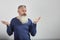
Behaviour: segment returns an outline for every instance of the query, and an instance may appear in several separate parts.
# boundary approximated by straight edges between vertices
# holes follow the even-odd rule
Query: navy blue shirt
[[[28,18],[28,23],[22,24],[16,17],[12,19],[10,25],[8,26],[7,24],[7,33],[10,37],[13,33],[14,31],[14,40],[32,40],[30,38],[30,34],[33,36],[35,36],[36,32],[36,24],[32,23],[33,22],[29,19]]]

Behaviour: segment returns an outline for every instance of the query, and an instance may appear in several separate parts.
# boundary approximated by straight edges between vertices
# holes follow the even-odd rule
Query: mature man
[[[36,32],[36,27],[37,23],[40,19],[40,17],[34,20],[34,22],[31,21],[27,16],[26,12],[27,10],[25,5],[21,5],[18,7],[18,11],[19,15],[16,17],[12,18],[11,23],[10,21],[10,25],[9,23],[5,21],[0,21],[4,24],[7,25],[7,33],[10,37],[13,33],[14,31],[14,40],[32,40],[30,38],[30,34],[33,36],[35,36]]]

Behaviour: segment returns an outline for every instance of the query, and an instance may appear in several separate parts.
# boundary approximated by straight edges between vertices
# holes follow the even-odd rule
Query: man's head
[[[26,12],[27,10],[25,5],[21,5],[19,6],[18,7],[18,11],[19,15],[24,16],[26,16]]]

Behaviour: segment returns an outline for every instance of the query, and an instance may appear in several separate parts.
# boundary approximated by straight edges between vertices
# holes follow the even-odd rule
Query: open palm
[[[8,25],[9,25],[9,22],[5,21],[1,21],[3,24]]]
[[[42,17],[39,17],[34,19],[34,23],[37,23],[40,19]]]

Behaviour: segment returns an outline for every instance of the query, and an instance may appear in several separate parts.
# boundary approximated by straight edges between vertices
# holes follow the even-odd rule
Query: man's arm
[[[32,23],[31,24],[29,27],[29,31],[33,37],[34,35],[35,37],[36,31],[36,24]]]
[[[35,35],[37,31],[36,30],[37,23],[40,19],[40,17],[36,19],[32,22],[30,19],[30,23],[31,22],[29,29],[29,33],[30,32],[32,36],[36,36]]]
[[[15,29],[13,29],[14,25],[13,27],[13,21],[11,21],[10,25],[7,25],[7,32],[9,36],[13,34],[13,30]]]
[[[7,33],[9,36],[13,34],[13,19],[9,25],[9,23],[5,21],[0,21],[7,26]]]

